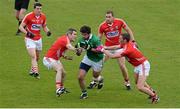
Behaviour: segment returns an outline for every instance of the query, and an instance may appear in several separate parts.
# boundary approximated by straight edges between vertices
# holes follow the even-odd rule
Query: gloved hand
[[[77,48],[76,51],[76,55],[79,56],[80,56],[83,50],[82,48]]]
[[[49,35],[50,37],[52,33],[49,31],[45,34],[49,37]]]
[[[30,38],[34,38],[35,36],[33,33],[28,31],[26,35],[26,36]]]

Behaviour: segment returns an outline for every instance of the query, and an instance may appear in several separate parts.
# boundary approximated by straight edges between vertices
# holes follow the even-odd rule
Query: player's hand
[[[80,56],[83,50],[82,48],[77,48],[76,51],[76,55],[79,56]]]
[[[30,38],[34,38],[35,36],[33,33],[28,31],[26,35],[26,36]]]
[[[97,47],[96,50],[98,52],[103,52],[104,51],[104,47],[101,45]]]
[[[45,34],[48,36],[51,36],[52,33],[49,31]]]

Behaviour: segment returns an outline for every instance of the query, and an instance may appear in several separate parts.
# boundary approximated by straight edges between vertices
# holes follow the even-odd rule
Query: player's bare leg
[[[103,86],[104,81],[102,75],[101,77],[101,72],[97,72],[93,70],[93,81],[91,82],[87,88],[90,89],[95,88],[97,86],[98,89],[101,89]]]
[[[94,81],[98,83],[97,85],[98,87],[96,88],[101,89],[103,87],[104,81],[102,75],[101,77],[101,72],[100,71],[98,72],[93,70],[93,73]]]
[[[36,60],[38,63],[40,55],[41,51],[40,50],[36,50]]]
[[[80,99],[85,99],[89,96],[87,96],[87,92],[85,86],[85,81],[86,71],[82,69],[80,69],[79,72],[78,79],[79,83],[82,93],[80,97]]]
[[[23,9],[23,8],[19,11],[16,10],[16,18],[18,21],[18,27],[20,25],[25,15],[26,9]],[[16,35],[19,35],[21,31],[18,29],[16,33]]]
[[[128,71],[125,64],[125,59],[126,58],[122,57],[117,59],[118,61],[119,66],[123,76],[125,82],[124,82],[127,89],[128,90],[130,90],[131,89],[130,84],[128,73]]]
[[[138,90],[150,96],[151,96],[152,102],[153,103],[158,101],[159,99],[156,93],[155,93],[151,90],[149,88],[145,87],[145,83],[147,78],[147,76],[143,75],[139,75],[135,73],[135,77],[134,75],[135,79],[135,80],[137,84],[136,85]]]
[[[64,89],[63,79],[65,76],[65,74],[63,73],[65,73],[63,69],[63,67],[61,63],[54,63],[53,66],[53,68],[56,72],[56,76],[55,80],[56,84],[56,95],[59,96],[64,93],[65,93],[65,87]]]
[[[27,50],[29,55],[31,59],[31,68],[30,75],[34,76],[39,79],[40,77],[39,78],[38,66],[36,54],[36,52],[35,48],[28,48]]]

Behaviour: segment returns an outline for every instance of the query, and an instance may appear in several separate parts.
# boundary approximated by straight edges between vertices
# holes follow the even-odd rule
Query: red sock
[[[36,73],[38,73],[38,67],[34,66],[35,67],[31,67],[31,72]]]
[[[63,88],[64,87],[62,82],[56,82],[56,89]]]

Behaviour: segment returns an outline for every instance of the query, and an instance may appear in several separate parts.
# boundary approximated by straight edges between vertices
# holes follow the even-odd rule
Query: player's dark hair
[[[76,29],[70,28],[69,28],[66,33],[67,34],[72,34],[74,31],[77,32]]]
[[[123,40],[127,40],[128,43],[130,40],[131,39],[129,34],[127,33],[123,33],[122,35],[121,33]]]
[[[42,4],[38,2],[37,2],[35,3],[34,4],[34,8],[35,10],[36,6],[40,6],[41,8]]]
[[[81,27],[80,30],[81,33],[85,33],[90,34],[91,32],[91,28],[88,26],[85,25]]]
[[[108,14],[112,14],[110,15],[114,16],[114,14],[112,10],[109,10],[105,13]]]

